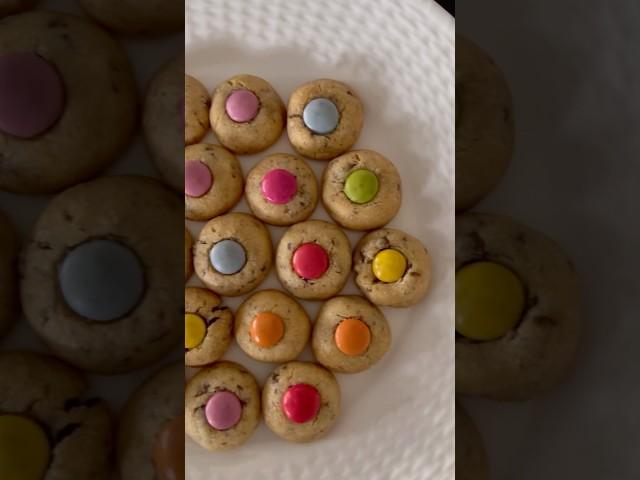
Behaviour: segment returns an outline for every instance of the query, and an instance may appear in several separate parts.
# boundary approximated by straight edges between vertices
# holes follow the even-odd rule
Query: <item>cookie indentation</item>
[[[340,114],[334,102],[326,98],[317,98],[310,101],[305,107],[303,111],[303,120],[305,125],[313,132],[320,135],[326,135],[332,133],[337,127],[340,121]]]
[[[292,422],[301,424],[313,420],[317,415],[320,409],[321,403],[320,395],[316,388],[308,384],[297,384],[288,388],[284,394],[282,400],[282,408],[287,418]]]
[[[257,115],[260,108],[260,103],[258,97],[250,90],[243,89],[232,92],[227,98],[225,105],[225,109],[228,116],[236,123],[247,123],[252,121]]]
[[[206,405],[205,410],[206,419],[210,426],[217,430],[227,430],[233,427],[239,422],[242,415],[242,404],[236,395],[229,391],[224,390],[216,393],[209,399]]]

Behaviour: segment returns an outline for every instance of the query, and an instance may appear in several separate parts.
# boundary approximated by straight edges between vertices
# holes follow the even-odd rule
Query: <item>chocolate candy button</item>
[[[307,384],[297,384],[288,388],[284,394],[282,400],[282,408],[287,418],[294,423],[305,423],[314,419],[320,409],[321,401],[320,395],[315,387]]]
[[[357,318],[348,318],[341,321],[338,325],[335,331],[334,337],[336,345],[341,352],[349,356],[357,356],[363,354],[369,347],[371,340],[371,333],[369,327],[361,320]]]
[[[205,416],[210,426],[217,430],[227,430],[233,427],[239,422],[242,415],[242,405],[239,399],[234,393],[225,390],[215,393],[208,401],[205,408]]]
[[[308,280],[314,280],[322,277],[328,268],[329,264],[329,258],[327,253],[323,247],[315,243],[306,243],[299,246],[295,251],[292,258],[292,266],[295,272],[302,278]]]
[[[261,190],[265,199],[271,203],[276,204],[286,204],[294,197],[297,191],[297,181],[296,176],[284,169],[273,169],[265,174],[261,182]]]
[[[17,415],[0,415],[0,479],[42,480],[49,464],[50,456],[50,448],[48,439],[46,434],[38,424],[29,418]]]
[[[243,246],[234,240],[227,239],[216,243],[210,252],[210,261],[215,270],[222,274],[229,275],[239,272],[244,266],[246,262],[246,254]]]
[[[379,280],[386,283],[392,283],[400,280],[406,271],[407,261],[403,254],[394,249],[385,249],[376,254],[372,263],[372,268],[374,276]]]
[[[251,323],[249,330],[249,334],[252,340],[259,346],[265,348],[269,348],[277,344],[281,339],[284,334],[284,322],[280,316],[271,312],[259,312],[254,318]]]
[[[213,175],[207,166],[202,162],[195,160],[185,161],[185,169],[184,173],[185,183],[185,194],[191,197],[200,197],[206,194],[210,190],[213,183]]]
[[[206,336],[207,328],[206,324],[202,317],[193,313],[185,313],[185,349],[193,349],[200,345]]]
[[[379,188],[379,181],[377,175],[373,172],[367,169],[358,169],[353,171],[347,176],[343,190],[346,196],[353,202],[359,204],[364,204],[369,202],[374,199],[378,192]]]
[[[305,107],[303,111],[303,120],[305,125],[313,132],[317,134],[324,135],[329,134],[337,128],[340,120],[340,114],[335,104],[331,101],[325,98],[317,98],[310,101]]]
[[[184,480],[185,476],[185,460],[184,447],[185,443],[184,428],[184,415],[180,415],[167,423],[156,439],[153,451],[153,462],[158,480]]]
[[[260,108],[260,102],[256,95],[251,91],[243,89],[234,91],[228,96],[225,104],[225,108],[228,115],[234,122],[241,123],[246,123],[252,121],[257,115]]]

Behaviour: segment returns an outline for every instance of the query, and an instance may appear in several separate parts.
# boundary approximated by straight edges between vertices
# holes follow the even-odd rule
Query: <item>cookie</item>
[[[351,149],[358,139],[363,125],[363,105],[359,98],[348,85],[334,80],[322,79],[306,83],[298,87],[292,94],[289,100],[287,112],[287,131],[290,143],[297,152],[303,156],[318,160],[330,160]]]
[[[52,357],[28,352],[1,352],[0,357],[0,448],[0,479],[50,479],[107,480],[111,478],[109,469],[112,449],[112,421],[108,409],[101,399],[87,397],[88,383],[80,372]]]
[[[553,388],[563,381],[573,369],[579,345],[582,320],[579,286],[575,270],[570,260],[558,245],[541,233],[503,216],[482,214],[464,214],[456,218],[456,392],[465,395],[475,395],[503,400],[527,399]]]
[[[366,234],[359,242],[354,251],[354,258],[355,282],[367,298],[375,305],[397,307],[406,307],[416,304],[427,294],[431,281],[431,260],[427,250],[418,239],[400,230],[389,228],[384,228]]]
[[[289,441],[296,442],[308,442],[316,439],[327,433],[334,424],[340,413],[341,398],[339,385],[333,374],[317,364],[304,362],[290,362],[276,368],[269,376],[264,386],[262,394],[262,400],[265,423],[275,434]]]
[[[285,233],[278,244],[276,255],[276,270],[281,283],[289,292],[300,299],[319,300],[334,296],[342,290],[349,276],[351,268],[351,248],[349,240],[342,230],[334,224],[319,220],[311,220],[291,226]]]
[[[490,476],[489,463],[482,438],[473,421],[462,407],[456,403],[455,418],[455,464],[456,478],[463,480],[489,480]]]
[[[38,0],[3,0],[0,4],[0,18],[5,16],[10,15],[24,11],[33,8],[38,2]]]
[[[237,296],[250,291],[257,287],[267,276],[271,267],[273,250],[270,234],[266,227],[257,218],[245,213],[230,213],[211,220],[204,226],[194,249],[194,265],[196,274],[208,288],[223,296]]]
[[[211,99],[205,86],[192,76],[185,75],[184,83],[185,87],[184,108],[185,145],[189,145],[200,142],[208,132],[210,128],[209,117],[209,111],[211,103]]]
[[[136,88],[130,65],[123,49],[104,31],[90,22],[73,15],[39,10],[6,18],[0,22],[0,143],[2,147],[2,161],[0,165],[0,189],[24,193],[43,193],[54,192],[94,176],[117,158],[129,141],[136,125]]]
[[[143,120],[143,125],[145,140],[154,163],[162,178],[167,184],[177,191],[182,192],[184,187],[184,167],[180,160],[183,147],[183,140],[179,130],[183,122],[184,94],[184,57],[180,56],[162,67],[154,76],[148,88],[145,101]]]
[[[260,420],[261,403],[259,387],[253,375],[240,365],[230,362],[219,362],[209,367],[203,368],[187,383],[185,395],[185,432],[197,443],[211,451],[227,450],[242,445],[252,435]]]
[[[238,75],[227,80],[217,86],[212,95],[212,102],[210,112],[210,125],[220,143],[230,150],[238,154],[251,154],[260,152],[272,146],[280,137],[284,129],[285,119],[286,114],[284,104],[275,90],[268,82],[261,78],[250,75]]]
[[[164,34],[184,30],[184,4],[173,0],[119,0],[115,2],[111,0],[78,0],[84,11],[96,21],[106,27],[119,33],[134,34]]]
[[[189,231],[185,226],[184,231],[184,270],[185,282],[189,280],[193,273],[193,241]]]
[[[341,296],[332,298],[322,305],[314,325],[311,346],[317,361],[332,371],[344,373],[355,373],[363,371],[369,368],[379,361],[389,349],[391,341],[391,332],[385,316],[378,308],[360,296]]]
[[[489,56],[475,44],[461,35],[456,35],[456,200],[456,211],[467,209],[475,205],[495,188],[510,164],[514,145],[514,120],[510,90],[502,73]]]
[[[156,181],[145,177],[103,177],[97,180],[76,186],[53,198],[39,217],[21,258],[21,295],[25,315],[34,330],[58,356],[83,369],[106,373],[124,372],[146,365],[158,359],[179,342],[182,334],[181,326],[174,320],[182,305],[181,262],[176,250],[179,243],[179,226],[182,221],[182,206],[179,197]]]
[[[355,230],[370,230],[386,225],[397,213],[401,204],[401,183],[400,176],[393,163],[379,153],[369,150],[360,150],[347,153],[333,160],[327,165],[322,178],[322,200],[325,207],[335,222],[344,227]]]
[[[185,316],[185,356],[184,363],[188,366],[201,366],[210,364],[222,357],[231,343],[234,318],[231,309],[222,305],[221,297],[210,291],[202,288],[190,287],[185,290],[184,308]]]
[[[0,289],[0,337],[6,333],[14,322],[18,307],[17,295],[18,296],[17,282],[16,259],[18,252],[18,245],[16,236],[12,227],[7,217],[0,210],[0,284],[2,287]]]
[[[231,153],[218,145],[206,144],[197,144],[186,147],[184,154],[184,189],[185,217],[192,220],[207,220],[227,212],[236,205],[242,196],[243,188],[243,176],[240,164],[236,157]]]
[[[157,371],[137,388],[128,400],[121,415],[117,439],[117,452],[118,468],[121,480],[163,480],[184,479],[184,423],[183,404],[184,368],[182,363],[174,363],[163,367]]]
[[[305,161],[293,155],[285,154],[273,154],[263,159],[249,172],[246,182],[246,199],[253,214],[261,220],[269,224],[283,226],[301,222],[309,218],[315,209],[318,201],[318,187],[316,178],[313,171]]]
[[[255,293],[245,300],[237,310],[235,322],[235,337],[238,344],[243,351],[253,359],[265,362],[281,363],[296,359],[305,347],[309,338],[311,327],[309,317],[301,305],[294,299],[281,291],[273,290],[264,290]]]

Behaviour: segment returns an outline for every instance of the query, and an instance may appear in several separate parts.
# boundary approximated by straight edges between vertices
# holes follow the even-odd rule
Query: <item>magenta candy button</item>
[[[191,197],[201,197],[209,191],[213,182],[213,175],[207,166],[202,162],[195,160],[185,161],[185,194]]]
[[[0,55],[0,131],[21,138],[31,138],[43,133],[53,126],[64,111],[64,86],[57,70],[47,61],[35,53],[21,52]]]
[[[294,252],[292,260],[292,265],[295,272],[302,278],[308,280],[312,280],[320,278],[327,271],[329,264],[329,258],[327,253],[323,247],[315,243],[307,243],[299,246]]]
[[[305,423],[315,418],[320,408],[321,402],[320,396],[316,388],[307,384],[297,384],[288,388],[282,399],[282,408],[287,418],[294,423]]]
[[[252,91],[242,89],[233,92],[227,97],[225,108],[228,115],[232,120],[238,123],[244,123],[249,122],[256,117],[260,107],[259,101],[257,97]]]
[[[238,423],[242,414],[242,405],[237,396],[233,393],[225,390],[215,393],[208,401],[205,407],[205,415],[210,426],[217,430],[228,430]]]
[[[273,169],[266,173],[263,178],[261,184],[262,193],[265,199],[274,204],[286,204],[293,198],[297,191],[297,181],[296,176],[284,169]]]

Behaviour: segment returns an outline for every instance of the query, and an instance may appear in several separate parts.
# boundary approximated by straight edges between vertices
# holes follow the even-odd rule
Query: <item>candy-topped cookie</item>
[[[18,303],[17,299],[18,293],[17,266],[18,244],[14,230],[7,217],[0,210],[0,321],[0,337],[8,331],[15,319]]]

